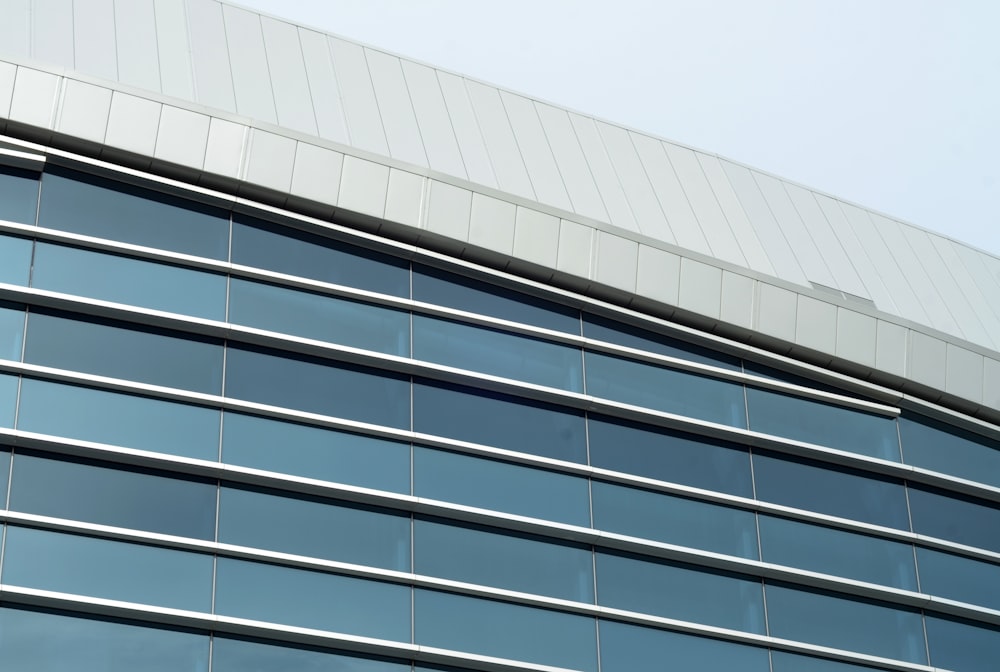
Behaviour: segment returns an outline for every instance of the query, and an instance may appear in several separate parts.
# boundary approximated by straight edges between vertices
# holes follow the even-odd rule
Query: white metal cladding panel
[[[593,119],[570,112],[569,117],[599,192],[612,224],[626,230],[640,232],[631,207],[601,139],[596,124]]]
[[[501,91],[501,98],[527,169],[531,183],[539,201],[571,212],[572,206],[563,179],[558,168],[548,139],[544,131],[532,101],[525,97]]]
[[[277,117],[259,15],[230,5],[223,5],[223,14],[238,113],[264,122],[277,123]]]
[[[988,257],[962,244],[941,238],[942,244],[948,246],[961,261],[963,266],[984,297],[995,297],[1000,296],[1000,279],[990,273],[985,261]],[[1000,302],[995,300],[986,302],[995,315],[1000,319]],[[1000,339],[1000,331],[997,331],[998,337]]]
[[[299,41],[297,28],[291,24],[261,16],[261,26],[278,123],[283,126],[316,136],[318,131],[301,47]]]
[[[192,100],[196,97],[192,72],[191,53],[184,3],[173,0],[155,0],[154,5],[156,24],[158,53],[159,57],[161,90],[165,95]]]
[[[320,137],[347,145],[351,143],[347,128],[338,83],[332,62],[327,37],[314,31],[300,28],[298,34],[309,86],[313,108]]]
[[[465,179],[468,178],[454,130],[450,121],[448,111],[435,70],[429,67],[402,59],[402,70],[430,168]]]
[[[400,59],[372,49],[365,49],[365,54],[384,128],[391,156],[396,159],[427,168],[428,163],[422,140],[400,63]]]
[[[187,15],[194,71],[195,88],[198,102],[208,106],[231,112],[236,112],[236,104],[221,5],[213,0],[187,0]]]
[[[154,10],[152,0],[135,0],[128,2],[115,2],[115,20],[117,28],[117,44],[119,81],[140,88],[160,92],[159,60],[157,50],[157,37]]]
[[[660,141],[647,135],[629,132],[627,136],[641,165],[632,170],[629,163],[621,161],[613,151],[612,156],[622,180],[636,179],[633,174],[641,175],[632,191],[626,183],[626,193],[644,195],[647,182],[651,187],[656,210],[651,205],[643,209],[639,221],[644,233],[655,235],[655,230],[647,231],[648,222],[655,221],[654,216],[662,213],[670,237],[665,239],[686,248],[709,254],[711,250],[706,241]],[[628,157],[629,153],[625,151],[624,156]]]
[[[628,131],[597,120],[596,125],[609,158],[631,208],[639,232],[663,240],[674,243],[676,239],[663,211],[645,168],[638,154]],[[653,178],[658,181],[659,176]]]
[[[536,196],[529,177],[519,148],[497,89],[474,81],[463,80],[491,160],[500,188],[510,193],[535,200]]]
[[[989,300],[978,282],[956,249],[956,244],[951,241],[940,236],[929,235],[929,240],[941,257],[944,264],[950,271],[960,292],[967,299],[985,328],[994,349],[1000,349],[1000,303]],[[994,291],[992,296],[997,296],[999,291]]]
[[[387,156],[389,151],[363,48],[358,45],[329,36],[329,43],[351,141],[355,147]]]
[[[75,69],[81,73],[114,81],[118,79],[115,26],[115,13],[114,0],[74,0],[73,12]],[[9,19],[5,16],[1,24]],[[0,34],[0,42],[4,36]]]
[[[4,0],[3,20],[0,20],[0,55],[15,60],[27,58],[30,54],[31,16],[31,5],[30,0]]]
[[[31,32],[31,56],[42,62],[70,69],[74,68],[73,11],[72,0],[34,0],[30,9]]]
[[[448,73],[437,71],[437,77],[455,135],[469,180],[494,188],[499,186],[481,130],[462,78]]]
[[[561,109],[536,101],[535,106],[541,125],[549,143],[572,206],[572,210],[578,214],[603,221],[610,221],[605,209],[593,177],[567,112]]]

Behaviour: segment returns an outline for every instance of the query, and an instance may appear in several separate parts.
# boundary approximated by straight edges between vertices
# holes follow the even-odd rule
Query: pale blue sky
[[[589,0],[235,0],[244,5],[728,157],[864,205],[1000,255],[1000,2],[985,0]]]

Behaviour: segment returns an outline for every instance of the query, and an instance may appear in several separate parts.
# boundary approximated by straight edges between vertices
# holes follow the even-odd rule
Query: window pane
[[[911,484],[909,488],[909,500],[915,533],[941,538],[963,544],[1000,552],[1000,510],[990,503],[956,494],[947,494],[942,491],[922,487]]]
[[[24,307],[6,302],[0,301],[0,359],[16,361],[21,361],[22,342],[25,316]]]
[[[667,336],[595,315],[583,313],[583,331],[585,337],[649,352],[738,371],[742,371],[741,362],[739,358]]]
[[[416,432],[436,435],[564,460],[582,463],[586,462],[586,436],[583,412],[534,401],[522,400],[504,394],[445,384],[419,380],[414,384],[413,399],[414,428]]]
[[[901,529],[908,529],[906,498],[902,483],[897,480],[797,458],[754,451],[753,460],[757,497],[761,500],[849,519]]]
[[[588,394],[611,400],[738,427],[746,427],[746,418],[743,385],[686,372],[588,351],[585,352],[586,388]]]
[[[410,386],[408,376],[342,363],[334,363],[319,359],[240,345],[231,344],[227,353],[226,396],[261,403],[399,428],[409,428],[410,406]]]
[[[415,641],[418,645],[436,647],[577,670],[596,671],[597,657],[594,618],[422,589],[416,589],[414,593]]]
[[[1000,565],[993,564],[917,546],[916,551],[922,592],[950,599],[1000,610]]]
[[[951,619],[928,614],[926,618],[927,635],[932,666],[965,672],[995,672],[1000,648],[1000,630],[987,626],[957,619]]]
[[[219,542],[403,571],[410,571],[410,516],[383,509],[309,497],[282,496],[275,491],[225,486],[221,488],[219,510]]]
[[[763,561],[909,590],[917,590],[912,545],[761,514],[758,519]]]
[[[14,375],[0,374],[0,427],[13,428],[14,424],[18,390],[18,376]]]
[[[765,634],[764,606],[761,580],[662,560],[645,559],[637,556],[608,551],[596,554],[599,605],[760,634]]]
[[[589,499],[589,487],[587,479],[493,460],[415,446],[414,451],[414,495],[422,497],[586,527],[590,526]]]
[[[223,431],[223,461],[236,465],[306,477],[408,494],[410,490],[410,444],[372,437],[225,411]]]
[[[752,512],[654,492],[594,481],[592,485],[594,528],[621,534],[753,559],[758,558],[755,518]]]
[[[156,547],[12,526],[8,526],[4,551],[3,580],[4,584],[196,611],[209,612],[211,607],[213,556]]]
[[[227,259],[229,222],[229,213],[221,208],[201,204],[154,191],[71,171],[59,169],[43,174],[39,226],[63,230],[81,234],[220,260]]]
[[[580,335],[580,315],[578,310],[533,296],[478,280],[415,263],[413,271],[413,296],[415,300],[555,330]]]
[[[38,196],[39,174],[30,171],[4,166],[0,170],[0,220],[4,220],[24,224],[34,225]]]
[[[636,672],[640,670],[707,670],[750,672],[769,672],[768,649],[690,635],[605,620],[600,620],[601,672]]]
[[[32,241],[28,239],[15,237],[4,234],[0,236],[0,283],[6,283],[24,286],[28,285],[32,253]],[[2,184],[2,173],[0,173],[0,184]],[[0,194],[0,204],[4,203]],[[4,218],[0,213],[0,219]]]
[[[403,356],[409,356],[410,317],[408,312],[309,292],[233,278],[231,282],[229,320],[234,323],[339,344]]]
[[[922,620],[919,612],[905,607],[864,600],[842,598],[827,594],[768,583],[765,590],[771,636],[806,642],[926,665]]]
[[[594,601],[593,559],[590,547],[547,540],[537,537],[443,520],[417,518],[414,523],[414,572],[421,574],[589,603]]]
[[[34,432],[213,461],[218,460],[220,411],[214,409],[89,388],[26,378],[23,382],[18,424],[19,429]]]
[[[576,392],[583,392],[582,354],[579,348],[559,344],[487,328],[415,314],[413,320],[414,358],[426,361]]]
[[[882,416],[802,398],[777,393],[747,386],[747,402],[751,429],[757,431],[896,462],[900,461],[897,432],[894,418]]]
[[[324,573],[224,558],[217,560],[216,596],[215,609],[217,614],[350,634],[406,642],[410,641],[410,587]]]
[[[212,394],[220,394],[222,374],[222,346],[220,341],[191,335],[182,337],[175,332],[129,325],[76,315],[71,316],[46,312],[37,312],[34,308],[28,319],[28,334],[24,360],[30,363]]]
[[[236,214],[233,222],[232,263],[265,269],[281,273],[403,297],[409,297],[409,262],[344,243],[243,215]]]
[[[15,456],[9,508],[17,511],[202,539],[214,539],[216,487],[213,483],[200,480],[182,480],[149,470],[106,467],[94,462],[51,459],[31,454],[19,453]]]
[[[776,650],[772,650],[772,658],[773,672],[878,672],[873,668],[865,667],[831,660],[809,657]]]
[[[70,614],[2,607],[0,611],[0,656],[5,670],[49,672],[204,672],[208,669],[209,639],[207,635],[184,630],[146,627],[138,624],[76,616]]]
[[[31,286],[42,289],[216,320],[225,320],[226,276],[169,265],[42,242],[38,242],[36,246]]]
[[[6,504],[7,500],[8,483],[10,475],[10,464],[11,456],[10,449],[0,445],[0,501]]]
[[[1000,486],[1000,443],[976,434],[922,417],[905,415],[899,418],[899,430],[902,442],[904,461],[912,465],[953,475],[994,486]]]
[[[212,648],[212,672],[411,672],[409,663],[394,662],[308,647],[297,647],[260,642],[215,635]]]
[[[588,434],[591,464],[597,467],[752,498],[750,459],[746,448],[735,444],[677,431],[652,427],[600,416],[591,415],[588,420]]]

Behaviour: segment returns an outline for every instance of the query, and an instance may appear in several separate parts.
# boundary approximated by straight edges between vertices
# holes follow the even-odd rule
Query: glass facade
[[[468,277],[468,265],[430,265],[340,238],[59,167],[39,174],[0,170],[0,218],[21,226],[0,239],[0,314],[0,495],[5,506],[0,576],[0,669],[106,671],[346,670],[351,672],[497,669],[483,657],[503,659],[510,670],[540,665],[590,672],[678,669],[849,672],[937,668],[967,672],[994,672],[1000,655],[1000,478],[1000,441],[908,410],[869,404],[803,376],[766,386],[766,365],[681,339],[652,319],[643,328],[596,302]],[[441,650],[429,663],[417,646]]]

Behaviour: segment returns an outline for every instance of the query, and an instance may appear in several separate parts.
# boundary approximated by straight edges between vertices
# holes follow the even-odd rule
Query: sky
[[[1000,256],[1000,1],[982,0],[503,0],[234,0],[240,4],[696,148],[716,153],[935,231]]]

